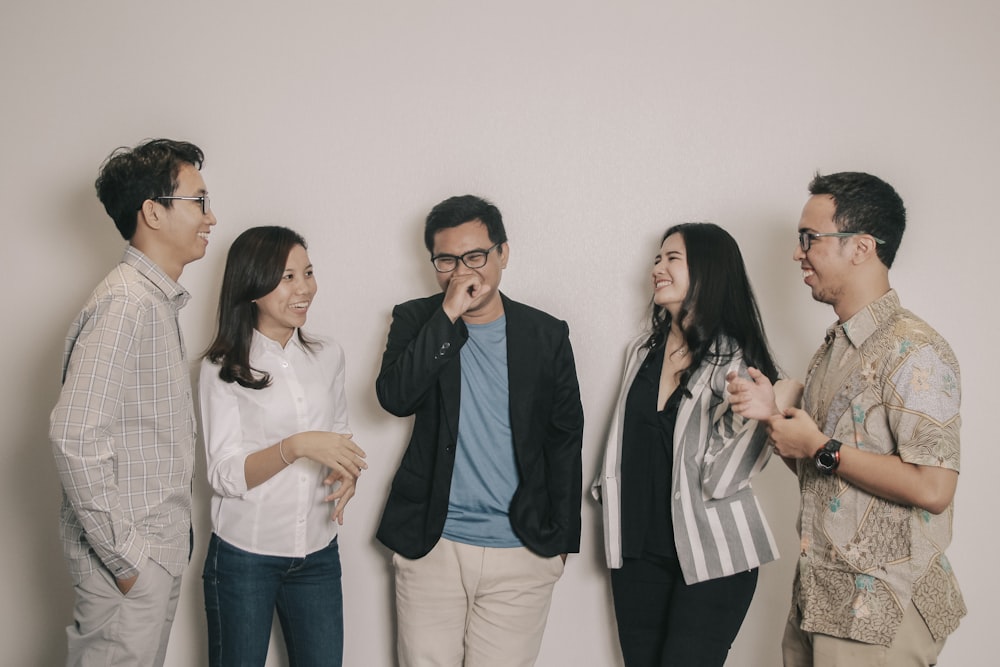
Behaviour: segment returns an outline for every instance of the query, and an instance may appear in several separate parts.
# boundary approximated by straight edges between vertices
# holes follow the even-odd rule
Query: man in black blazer
[[[393,482],[377,535],[395,554],[399,665],[496,665],[506,667],[535,664],[555,583],[561,575],[567,553],[579,551],[583,413],[567,323],[507,298],[497,289],[510,252],[500,212],[488,201],[469,195],[444,200],[428,214],[424,237],[443,293],[396,306],[375,391],[383,408],[397,416],[415,415],[412,435]]]

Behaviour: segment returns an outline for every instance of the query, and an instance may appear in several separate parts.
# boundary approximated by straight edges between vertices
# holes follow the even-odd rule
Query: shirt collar
[[[173,280],[156,264],[143,253],[132,245],[128,244],[122,258],[121,262],[134,268],[137,272],[148,280],[162,292],[168,300],[175,304],[177,308],[183,307],[190,300],[190,294],[179,284]]]
[[[890,289],[886,294],[869,304],[841,325],[836,323],[827,330],[827,340],[832,340],[838,329],[842,330],[853,346],[859,347],[878,329],[880,325],[901,309],[898,295],[894,289]]]
[[[276,352],[280,354],[289,348],[293,346],[301,351],[306,351],[303,345],[299,338],[299,329],[296,329],[284,349],[277,341],[269,338],[254,328],[251,343],[251,354],[255,351],[263,352],[266,351]]]

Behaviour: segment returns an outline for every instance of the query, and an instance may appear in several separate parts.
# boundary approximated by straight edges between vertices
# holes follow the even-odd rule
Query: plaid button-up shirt
[[[74,582],[79,583],[103,565],[119,580],[136,575],[147,557],[178,577],[188,562],[190,545],[191,489],[196,429],[188,366],[178,320],[179,309],[187,303],[190,295],[141,252],[129,245],[121,261],[96,288],[70,328],[66,342],[61,393],[50,419],[50,439],[64,492],[60,525],[62,542]]]

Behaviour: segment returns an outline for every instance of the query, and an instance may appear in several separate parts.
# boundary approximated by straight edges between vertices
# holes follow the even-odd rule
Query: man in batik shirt
[[[799,244],[793,256],[815,300],[832,305],[838,317],[812,361],[806,379],[802,410],[792,409],[769,419],[774,448],[798,474],[801,489],[800,550],[791,613],[782,644],[785,666],[934,665],[945,640],[967,611],[945,552],[951,539],[953,502],[959,471],[960,387],[959,365],[948,343],[925,322],[901,307],[897,293],[890,288],[888,275],[905,227],[905,208],[892,186],[864,172],[815,176],[798,227]],[[730,389],[739,393],[742,383],[734,381]]]

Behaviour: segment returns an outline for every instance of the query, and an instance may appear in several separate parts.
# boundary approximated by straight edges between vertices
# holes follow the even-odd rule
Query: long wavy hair
[[[740,250],[733,236],[717,225],[704,222],[679,224],[669,228],[662,237],[661,243],[675,233],[681,235],[685,245],[689,278],[689,288],[678,312],[679,326],[690,355],[690,364],[680,375],[679,382],[689,396],[687,381],[703,362],[724,363],[735,351],[724,345],[712,351],[712,344],[724,337],[731,339],[742,352],[746,364],[760,370],[772,383],[778,380],[778,370],[770,352],[759,311]],[[651,350],[665,344],[673,322],[670,311],[653,303],[651,333],[644,345]]]
[[[217,334],[204,356],[220,367],[219,376],[224,382],[234,382],[251,389],[262,389],[270,385],[271,377],[267,373],[251,368],[249,357],[253,332],[258,322],[258,308],[254,301],[268,294],[278,286],[285,269],[290,250],[297,245],[307,248],[304,238],[288,228],[277,226],[262,226],[248,229],[238,236],[229,249],[219,300]],[[317,343],[308,339],[299,328],[298,337],[307,350]]]

